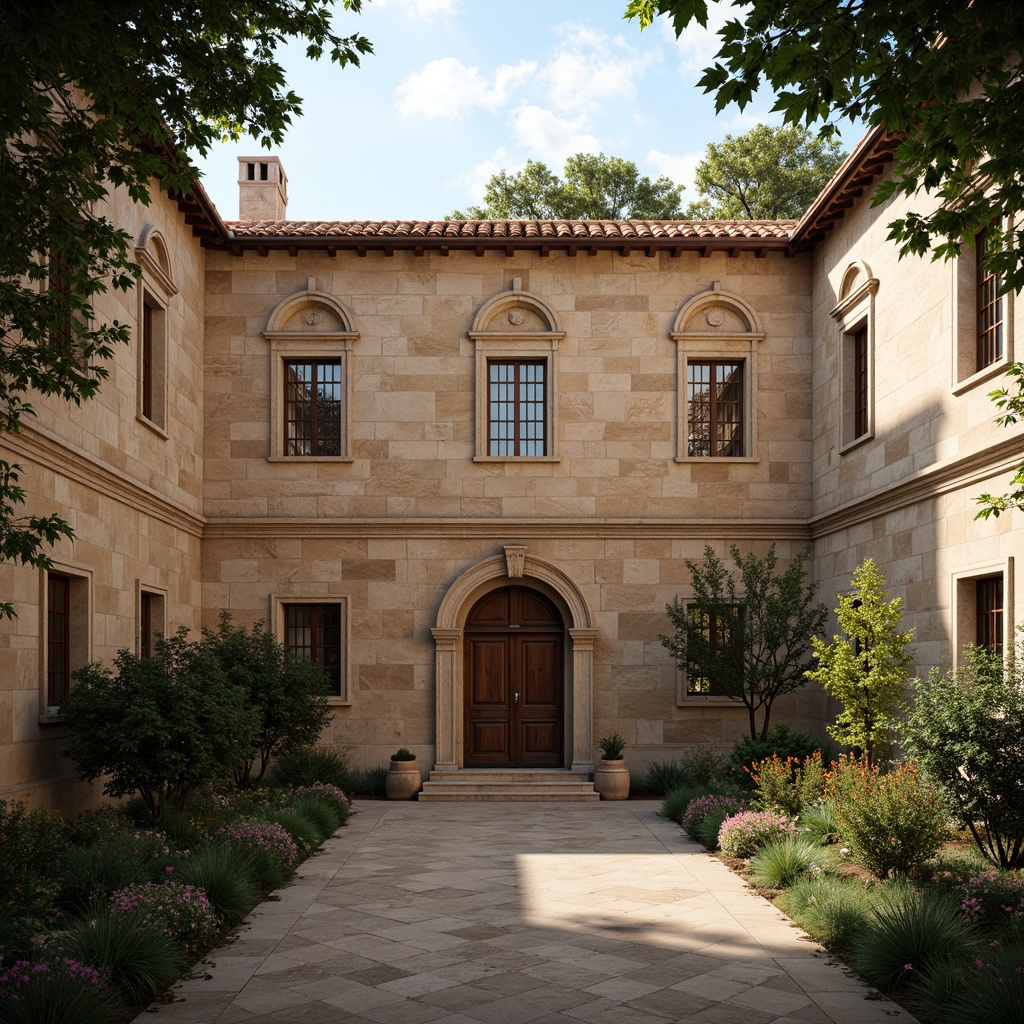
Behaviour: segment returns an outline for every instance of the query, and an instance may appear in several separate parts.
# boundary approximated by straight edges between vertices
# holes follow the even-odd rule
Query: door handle
[[[517,690],[515,693],[514,691],[514,703],[518,704],[519,694]]]

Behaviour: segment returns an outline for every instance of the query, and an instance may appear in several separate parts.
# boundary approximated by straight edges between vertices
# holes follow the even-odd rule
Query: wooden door
[[[467,767],[504,766],[560,767],[563,763],[564,707],[563,648],[564,625],[555,606],[540,594],[522,587],[508,587],[485,596],[474,606],[467,621],[465,636],[464,762]]]

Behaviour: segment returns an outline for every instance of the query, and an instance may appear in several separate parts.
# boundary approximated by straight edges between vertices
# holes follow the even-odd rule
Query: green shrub
[[[869,983],[886,990],[892,990],[908,983],[920,973],[947,961],[964,962],[977,945],[973,930],[964,919],[956,903],[940,895],[921,891],[904,884],[890,887],[863,928],[853,940],[854,965]]]
[[[176,880],[204,890],[211,905],[222,923],[228,927],[233,927],[258,903],[262,895],[253,864],[245,851],[225,845],[199,846],[186,856],[182,856],[175,861],[173,875]]]
[[[775,755],[784,760],[789,757],[802,761],[821,749],[822,744],[811,735],[794,731],[784,724],[779,724],[763,738],[754,739],[747,737],[737,742],[726,760],[725,769],[726,777],[735,784],[748,789],[754,788],[754,783],[747,769],[753,764]]]
[[[33,962],[21,959],[0,972],[0,1003],[3,1007],[4,1024],[109,1024],[117,1015],[118,1007],[113,994],[101,984],[99,972],[70,958],[54,957]]]
[[[718,838],[722,824],[729,815],[729,811],[723,807],[717,807],[709,812],[693,829],[691,835],[709,850],[715,851],[718,847]]]
[[[921,973],[913,980],[914,993],[928,1019],[948,1024],[1002,1024],[1019,1019],[1024,1001],[1024,970],[1020,948],[1009,947],[982,951],[967,961],[947,961],[936,964]]]
[[[164,991],[186,966],[182,950],[164,932],[134,915],[112,913],[106,905],[93,904],[83,917],[73,921],[57,940],[63,954],[99,969],[104,979],[127,1004],[147,1003]]]
[[[301,854],[307,854],[316,849],[320,843],[320,837],[316,825],[304,814],[296,810],[287,808],[276,811],[270,816],[271,820],[280,824],[291,837]]]
[[[80,912],[96,900],[105,898],[118,889],[130,884],[143,883],[149,879],[150,873],[146,862],[137,852],[129,837],[121,835],[87,847],[70,846],[62,853],[57,862],[58,906],[72,912]]]
[[[382,798],[386,795],[386,782],[389,769],[387,765],[380,765],[354,771],[352,777],[350,785],[343,789],[354,796]]]
[[[309,819],[316,828],[318,836],[318,844],[330,837],[340,827],[341,819],[335,804],[325,797],[312,792],[308,792],[302,795],[291,796],[288,801],[288,807]]]
[[[789,835],[765,844],[755,853],[749,865],[751,880],[758,886],[774,889],[790,888],[801,878],[809,875],[816,876],[833,868],[832,858],[819,846],[802,837]]]
[[[332,833],[338,827],[346,823],[351,813],[351,800],[347,793],[337,787],[324,783],[316,783],[310,786],[298,787],[288,790],[287,799],[292,800],[303,797],[309,796],[326,803],[333,811],[337,822],[331,830]]]
[[[947,795],[961,824],[969,828],[980,851],[998,868],[1024,868],[1024,757],[1019,756],[1024,742],[1024,631],[1018,643],[1007,649],[1005,658],[980,648],[969,651],[965,665],[944,675],[934,671],[927,680],[916,684],[914,706],[908,715],[904,731],[904,745]]]
[[[689,777],[691,784],[710,788],[714,783],[723,781],[724,759],[721,754],[709,747],[699,746],[683,753],[680,758],[680,765],[682,769]]]
[[[724,819],[718,835],[718,843],[724,856],[738,858],[750,858],[766,843],[780,840],[793,832],[793,826],[789,819],[775,813],[762,811],[742,811]]]
[[[669,792],[663,801],[660,813],[664,817],[674,821],[681,826],[684,813],[691,802],[696,798],[709,795],[707,788],[697,786],[686,786]]]
[[[634,781],[633,788],[635,792],[665,796],[670,792],[693,784],[689,774],[678,761],[674,759],[652,763]]]
[[[208,843],[224,846],[242,853],[249,859],[260,885],[269,889],[281,887],[300,861],[299,849],[284,826],[278,822],[236,820],[220,826],[211,833],[204,834],[203,840]]]
[[[970,879],[956,887],[955,894],[960,900],[961,911],[968,922],[1011,942],[1024,942],[1024,879],[1014,872],[985,873]]]
[[[833,802],[840,834],[857,862],[881,879],[896,874],[906,875],[934,856],[949,833],[946,805],[940,794],[921,777],[912,763],[897,764],[885,775],[877,765],[870,766],[851,757],[843,757],[836,765],[829,778],[825,795]]]
[[[834,805],[831,801],[825,801],[821,803],[805,806],[798,818],[798,831],[813,842],[819,845],[828,845],[837,842],[839,837]]]
[[[854,879],[823,874],[798,879],[779,899],[779,905],[816,941],[832,951],[850,950],[854,939],[864,928],[871,914],[872,904],[863,884]]]
[[[310,786],[318,782],[324,782],[348,792],[354,789],[352,784],[357,774],[352,771],[349,753],[309,746],[288,751],[275,759],[267,777],[269,783],[280,788]]]
[[[749,772],[756,788],[756,794],[752,801],[755,807],[763,811],[776,811],[795,818],[805,806],[819,803],[822,799],[826,777],[826,772],[819,750],[811,755],[801,761],[791,756],[783,759],[775,755],[750,765]]]

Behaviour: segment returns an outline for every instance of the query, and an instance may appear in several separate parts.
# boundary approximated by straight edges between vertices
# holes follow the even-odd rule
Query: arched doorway
[[[479,599],[469,612],[464,631],[464,763],[466,767],[505,766],[562,767],[564,755],[564,622],[555,604],[538,591],[515,585],[493,590]]]

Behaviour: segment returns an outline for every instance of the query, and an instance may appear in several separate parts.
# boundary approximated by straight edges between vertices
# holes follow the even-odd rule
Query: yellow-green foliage
[[[901,598],[887,599],[883,576],[869,557],[853,574],[853,594],[840,596],[836,613],[845,637],[834,636],[831,646],[814,637],[812,641],[817,667],[806,673],[808,678],[818,681],[828,693],[842,703],[843,708],[835,724],[828,729],[830,735],[841,743],[861,749],[871,764],[880,745],[887,741],[888,731],[893,726],[912,659],[906,649],[913,637],[913,630],[900,632]]]

